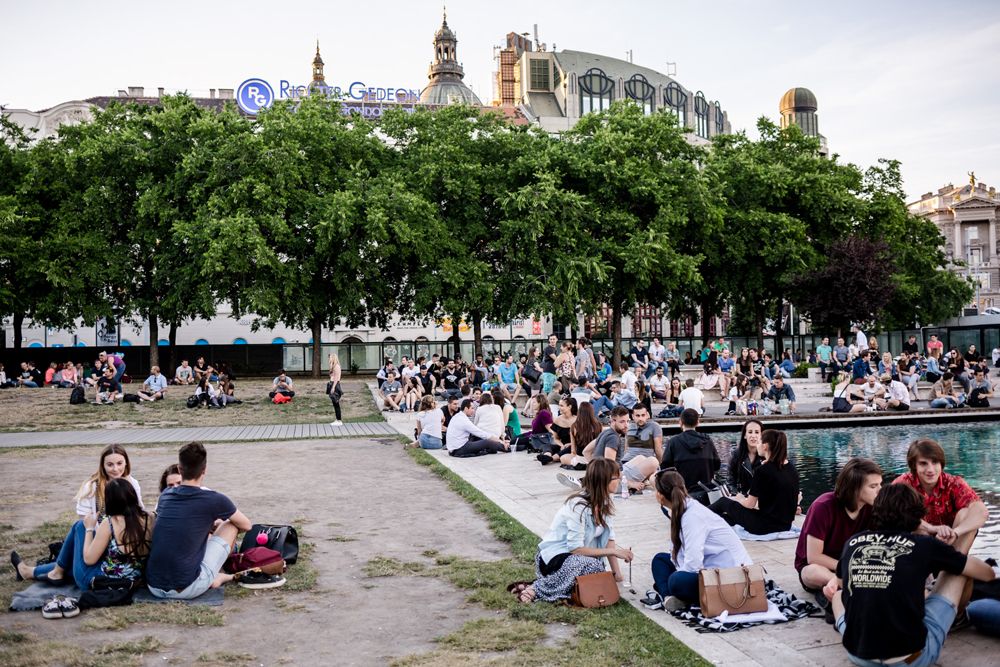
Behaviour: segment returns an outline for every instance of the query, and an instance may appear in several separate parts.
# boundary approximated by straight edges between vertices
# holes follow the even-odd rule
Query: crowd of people
[[[9,555],[18,581],[31,580],[54,586],[74,583],[82,591],[92,590],[95,577],[105,577],[129,586],[145,585],[153,596],[170,600],[191,600],[236,578],[239,585],[253,589],[271,588],[283,585],[284,577],[252,571],[236,575],[223,572],[223,564],[234,550],[239,535],[251,529],[252,524],[228,497],[204,486],[207,466],[207,450],[197,440],[180,447],[177,461],[166,468],[160,476],[159,496],[154,510],[145,507],[139,482],[134,478],[127,450],[117,443],[103,448],[97,471],[84,481],[74,499],[77,519],[65,537],[54,562],[33,567],[22,561],[16,550]],[[41,613],[48,620],[79,615],[78,599],[58,596],[47,599]]]

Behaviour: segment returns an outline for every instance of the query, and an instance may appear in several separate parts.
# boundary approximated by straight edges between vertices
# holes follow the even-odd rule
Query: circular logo
[[[244,81],[237,90],[237,100],[239,107],[249,114],[256,115],[261,110],[268,108],[274,102],[274,95],[273,90],[269,84],[262,79],[254,78]]]

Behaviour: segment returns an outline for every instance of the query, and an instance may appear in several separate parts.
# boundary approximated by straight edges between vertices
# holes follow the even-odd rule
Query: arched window
[[[634,100],[643,107],[645,115],[651,115],[654,109],[655,101],[655,89],[642,74],[634,74],[630,79],[624,82],[625,97]]]
[[[198,339],[195,344],[196,345],[209,345],[209,342],[205,339]],[[124,340],[123,343],[124,345]]]
[[[698,91],[695,96],[694,101],[695,121],[695,129],[698,136],[705,138],[709,138],[709,127],[708,123],[709,105],[702,92]]]
[[[716,134],[722,134],[724,131],[724,119],[723,112],[719,103],[717,101],[714,103],[715,111],[715,116]]]
[[[158,346],[169,346],[169,340],[165,339],[159,339],[158,342]]]
[[[664,89],[664,104],[677,115],[678,123],[681,128],[686,127],[687,123],[686,113],[688,96],[676,82],[670,82]]]
[[[581,102],[581,115],[586,114],[592,111],[598,111],[609,108],[614,98],[614,81],[598,68],[592,68],[585,74],[578,78]]]
[[[42,343],[40,343],[36,341],[29,344],[28,348],[39,348],[43,347]]]
[[[246,345],[248,344],[245,338],[236,338],[233,342],[232,344],[237,345]]]
[[[277,337],[272,340],[272,344],[285,344],[286,340],[281,337]]]
[[[132,344],[130,341],[126,340],[122,339],[124,340],[121,340],[121,346],[132,346]]]

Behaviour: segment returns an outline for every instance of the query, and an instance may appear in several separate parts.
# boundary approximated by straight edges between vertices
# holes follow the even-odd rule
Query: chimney
[[[128,86],[128,95],[131,97],[143,97],[144,93],[144,87]]]
[[[216,95],[215,94],[215,89],[210,89],[210,99],[215,99]]]
[[[977,186],[979,190],[980,189],[985,191],[986,189],[987,191],[987,187],[985,183],[980,182]]]
[[[233,99],[234,97],[233,92],[234,94],[234,89],[219,89],[219,99]]]
[[[164,96],[164,89],[163,87],[160,87],[156,90],[158,90],[158,97],[162,97],[161,98]]]
[[[128,91],[122,89],[118,89],[118,96],[121,97],[128,97]]]

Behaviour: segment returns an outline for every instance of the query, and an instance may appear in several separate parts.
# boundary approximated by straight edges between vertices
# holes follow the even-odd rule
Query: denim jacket
[[[605,518],[606,527],[600,535],[595,537],[596,527],[591,510],[574,498],[563,504],[553,521],[547,533],[539,545],[539,550],[542,560],[547,563],[554,557],[560,554],[572,552],[577,549],[585,547],[602,549],[607,547],[608,542],[614,539],[614,532],[610,517]]]

